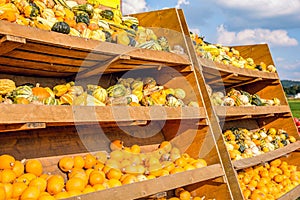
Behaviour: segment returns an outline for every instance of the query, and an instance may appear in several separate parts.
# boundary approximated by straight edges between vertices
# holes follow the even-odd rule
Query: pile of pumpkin
[[[240,186],[242,190],[243,194],[245,200],[251,199],[252,200],[264,200],[262,199],[274,200],[279,198],[300,184],[300,171],[297,170],[297,166],[289,164],[285,161],[278,158],[267,163],[252,167],[247,168],[242,170],[238,172],[238,178]]]
[[[205,41],[204,42],[204,37],[201,37],[194,33],[191,33],[190,36],[193,42],[197,55],[202,58],[206,58],[223,64],[230,65],[235,66],[233,67],[243,68],[262,71],[267,72],[271,72],[275,73],[276,69],[274,65],[267,65],[263,62],[257,63],[251,58],[245,58],[240,55],[240,52],[233,47],[227,47],[223,46],[220,44],[212,44]]]
[[[211,100],[213,104],[213,105],[230,106],[276,106],[280,105],[280,100],[277,98],[269,99],[265,99],[261,98],[258,94],[251,94],[245,91],[241,90],[237,90],[233,88],[232,88],[227,92],[226,96],[222,91],[214,92],[211,95]]]
[[[291,143],[296,142],[296,138],[293,136],[287,134],[284,130],[280,129],[276,130],[275,128],[270,128],[267,130],[264,128],[255,131],[251,131],[245,128],[232,128],[223,132],[223,137],[225,141],[226,146],[232,160],[237,160],[245,158],[249,158],[255,156],[283,147]]]
[[[50,174],[45,172],[41,163],[38,159],[34,159],[18,161],[13,156],[5,154],[0,156],[0,200],[13,199],[19,199],[23,200],[27,199],[46,200],[61,199],[106,189],[123,185],[151,179],[203,167],[207,165],[204,159],[197,159],[191,158],[187,153],[182,153],[168,141],[163,141],[155,151],[147,153],[142,153],[140,146],[135,144],[129,147],[124,147],[122,141],[118,140],[114,140],[110,145],[111,153],[99,152],[93,154],[89,153],[85,155],[69,156],[65,156],[60,159],[58,163],[58,168],[65,174]]]
[[[172,51],[184,54],[183,48],[177,45],[174,46],[175,50],[172,50],[166,37],[163,36],[159,37],[151,29],[140,26],[137,18],[129,16],[122,16],[120,9],[103,9],[100,1],[88,0],[89,1],[63,0],[35,0],[31,1],[27,0],[0,0],[0,20],[5,20],[22,25],[35,27],[41,29],[49,31],[53,31],[74,36],[81,37],[101,41],[111,42],[130,46],[165,51]]]
[[[198,103],[194,101],[188,102],[186,105],[183,101],[186,95],[185,91],[180,88],[166,88],[163,86],[158,85],[154,78],[150,77],[134,79],[133,78],[119,79],[117,83],[111,86],[106,89],[98,85],[87,85],[85,89],[83,86],[75,85],[75,82],[69,82],[65,84],[57,85],[52,88],[46,87],[40,87],[39,84],[35,85],[28,84],[16,87],[15,82],[9,79],[0,79],[0,103],[11,104],[27,104],[52,105],[76,105],[101,106],[110,105],[151,106],[156,105],[174,107],[191,106],[198,107]]]

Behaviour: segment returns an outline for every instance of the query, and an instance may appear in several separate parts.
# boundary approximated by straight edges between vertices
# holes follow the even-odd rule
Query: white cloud
[[[286,1],[280,0],[242,0],[244,1],[236,0],[216,0],[216,1],[220,6],[233,9],[248,11],[243,14],[256,16],[258,18],[265,17],[267,18],[276,16],[295,15],[299,16],[300,5],[300,1],[298,0],[290,0]]]
[[[287,62],[280,62],[281,69],[282,68],[287,70],[296,70],[300,68],[300,61],[290,62],[291,61]],[[293,71],[294,74],[295,71]],[[299,73],[298,71],[297,73]]]
[[[285,61],[285,58],[279,57],[278,56],[275,60],[277,61],[275,62],[281,62]]]
[[[300,81],[300,72],[296,72],[290,71],[292,72],[284,72],[280,74],[278,74],[281,80],[289,80]]]
[[[189,30],[193,33],[199,35],[197,36],[201,36],[201,32],[200,29],[196,28],[190,28]]]
[[[146,0],[123,0],[122,3],[122,12],[124,15],[129,14],[131,14],[143,12],[147,11],[147,7]]]
[[[187,0],[178,0],[177,3],[178,4],[174,7],[179,8],[180,8],[181,5],[188,5],[191,3]]]
[[[300,62],[299,60],[287,59],[280,59],[276,58],[276,64],[278,72],[278,74],[281,80],[300,80]]]
[[[253,44],[266,43],[272,46],[294,46],[298,45],[298,41],[294,38],[289,37],[286,30],[273,30],[257,28],[258,29],[246,29],[239,32],[231,32],[227,30],[224,26],[225,25],[221,25],[217,28],[217,32],[218,36],[217,42],[225,45],[240,44],[240,45],[249,44]]]

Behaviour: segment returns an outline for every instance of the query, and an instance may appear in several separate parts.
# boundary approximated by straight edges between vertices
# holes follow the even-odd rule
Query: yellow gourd
[[[0,79],[0,95],[4,95],[10,92],[11,92],[16,89],[16,87],[15,82],[9,79]]]

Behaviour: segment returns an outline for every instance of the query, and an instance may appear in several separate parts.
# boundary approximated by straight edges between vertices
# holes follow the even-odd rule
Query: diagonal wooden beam
[[[251,83],[257,82],[263,80],[261,77],[260,77],[247,81],[243,82],[239,84],[235,85],[236,88],[241,86],[250,84]]]
[[[231,73],[233,74],[227,74],[224,76],[218,76],[215,78],[208,81],[208,83],[209,85],[217,82],[224,82],[232,77],[236,77],[239,75],[235,73]]]

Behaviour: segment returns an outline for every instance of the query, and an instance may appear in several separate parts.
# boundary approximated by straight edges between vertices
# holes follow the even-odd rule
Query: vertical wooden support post
[[[210,125],[210,130],[215,139],[217,146],[217,148],[226,176],[227,183],[230,190],[231,196],[234,199],[238,200],[243,199],[243,195],[238,183],[237,174],[233,166],[229,155],[227,152],[225,144],[222,137],[222,131],[220,127],[219,121],[214,110],[210,100],[201,70],[203,70],[199,63],[191,40],[189,36],[189,32],[188,27],[183,26],[187,24],[182,10],[178,10],[180,18],[183,31],[186,36],[186,40],[191,60],[194,66],[195,72],[198,79],[198,83],[201,90],[208,117],[210,121],[211,127]]]

